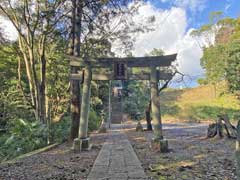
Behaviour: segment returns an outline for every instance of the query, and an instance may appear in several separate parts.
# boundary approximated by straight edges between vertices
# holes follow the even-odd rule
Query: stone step
[[[112,109],[112,114],[122,114],[123,110],[122,112],[122,109]]]
[[[112,114],[111,123],[116,124],[117,123],[118,124],[122,122],[123,118],[122,114],[114,114],[113,116]]]
[[[123,116],[123,104],[121,100],[122,99],[116,98],[118,97],[113,97],[112,100],[112,112],[111,123],[114,124],[120,124],[122,122]]]

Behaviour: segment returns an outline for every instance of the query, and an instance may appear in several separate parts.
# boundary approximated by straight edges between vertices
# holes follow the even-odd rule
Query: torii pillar
[[[74,140],[74,143],[73,148],[75,152],[79,152],[83,150],[88,150],[89,148],[90,142],[89,144],[90,139],[88,136],[88,123],[89,115],[90,103],[91,85],[92,74],[92,70],[90,65],[89,65],[84,68],[84,78],[82,94],[81,113],[80,118],[79,137]]]
[[[152,139],[151,146],[153,149],[162,152],[168,152],[168,141],[164,139],[163,140],[162,125],[161,118],[160,105],[160,101],[158,89],[158,85],[159,79],[156,66],[152,66],[151,68],[150,79],[151,97],[151,102],[152,118],[153,126],[154,138]]]
[[[88,129],[88,115],[89,111],[90,101],[91,80],[127,80],[149,80],[150,75],[151,87],[152,113],[153,117],[154,137],[152,144],[153,146],[158,148],[162,152],[167,151],[167,141],[163,139],[161,118],[159,97],[158,86],[159,76],[161,76],[160,79],[168,79],[169,75],[172,76],[172,74],[162,72],[156,69],[159,67],[169,67],[176,58],[177,54],[171,54],[173,55],[162,56],[144,57],[140,57],[132,58],[134,57],[118,58],[98,58],[94,60],[85,60],[83,61],[78,58],[74,57],[70,57],[71,59],[70,65],[84,68],[84,75],[77,73],[71,74],[70,78],[80,80],[84,77],[82,100],[80,120],[79,137],[74,140],[73,148],[77,152],[89,148],[89,139],[87,131]],[[151,69],[151,74],[134,74],[127,76],[126,67],[132,68],[136,67],[138,68],[147,67]],[[92,76],[92,68],[112,68],[114,65],[114,74],[110,73],[106,73],[101,75],[93,74]]]

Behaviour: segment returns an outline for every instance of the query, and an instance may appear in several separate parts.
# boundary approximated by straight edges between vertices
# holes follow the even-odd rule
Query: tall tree
[[[4,0],[0,2],[0,14],[6,17],[14,26],[18,33],[18,43],[20,55],[19,54],[20,60],[24,61],[27,76],[29,87],[29,91],[31,98],[31,102],[29,102],[34,110],[35,118],[46,124],[46,69],[47,63],[46,50],[48,46],[52,41],[56,35],[56,31],[60,22],[64,16],[64,8],[65,10],[64,0],[56,1],[58,0],[53,1],[43,0],[45,1],[22,0],[18,1]],[[21,78],[21,73],[19,73],[19,78]]]
[[[218,85],[220,81],[222,81],[226,79],[226,70],[228,55],[228,43],[230,42],[230,38],[234,31],[234,27],[236,23],[236,20],[231,18],[223,18],[221,12],[212,12],[209,19],[210,23],[202,26],[201,28],[192,32],[192,35],[199,38],[204,38],[208,43],[203,43],[199,46],[203,49],[203,56],[201,59],[201,63],[202,67],[206,70],[206,79],[208,83],[212,85],[215,96],[217,96],[217,90],[219,87]],[[209,43],[209,38],[211,40]]]

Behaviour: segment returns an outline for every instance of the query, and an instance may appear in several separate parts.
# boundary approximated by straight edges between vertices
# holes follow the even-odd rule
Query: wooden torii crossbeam
[[[168,146],[167,141],[163,139],[161,118],[160,111],[160,104],[159,99],[158,84],[159,80],[167,80],[172,78],[173,74],[158,68],[159,67],[170,67],[176,59],[177,54],[170,55],[163,56],[143,57],[136,57],[114,58],[83,59],[71,56],[68,56],[70,60],[70,66],[76,66],[81,68],[85,70],[78,73],[70,74],[70,80],[78,80],[83,82],[82,95],[81,112],[80,119],[79,138],[74,141],[75,146],[80,146],[79,149],[84,149],[88,148],[89,143],[89,139],[87,131],[88,127],[88,117],[90,102],[90,98],[91,80],[150,80],[151,96],[151,105],[154,134],[153,147],[157,147],[161,152],[167,151]],[[148,73],[144,73],[142,72],[134,74],[128,69],[132,68],[136,68],[149,68]],[[111,72],[106,72],[102,74],[96,73],[95,75],[91,69],[96,69],[103,68],[107,68]]]

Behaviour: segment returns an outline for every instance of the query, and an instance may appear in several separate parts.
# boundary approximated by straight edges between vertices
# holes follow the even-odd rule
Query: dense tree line
[[[136,25],[131,18],[131,15],[136,12],[141,3],[135,4],[127,0],[91,1],[93,0],[56,0],[50,1],[46,0],[40,1],[25,0],[15,1],[4,0],[0,2],[0,16],[11,22],[17,31],[16,41],[12,42],[5,39],[0,29],[0,131],[2,135],[0,139],[1,143],[0,159],[11,158],[20,154],[46,145],[55,141],[72,140],[78,135],[81,96],[81,82],[77,81],[73,81],[69,82],[69,73],[80,71],[76,68],[70,69],[69,62],[69,55],[79,58],[92,58],[114,56],[111,51],[112,43],[117,41],[119,45],[119,50],[126,54],[132,47],[134,39],[131,33],[142,32],[148,29],[146,24],[151,23],[153,18],[148,19],[140,24]],[[104,82],[92,82],[92,90],[91,107],[89,129],[96,129],[100,123],[101,114],[107,104],[108,84]]]

